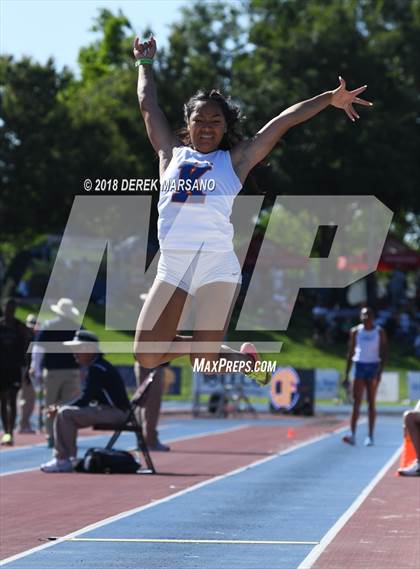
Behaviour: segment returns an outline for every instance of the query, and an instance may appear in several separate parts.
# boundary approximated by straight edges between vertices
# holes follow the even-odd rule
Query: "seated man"
[[[129,406],[129,402],[123,381],[115,368],[105,360],[99,348],[98,339],[94,334],[85,330],[77,331],[73,340],[64,342],[64,344],[73,348],[75,358],[81,369],[83,381],[83,388],[80,397],[62,406],[51,405],[48,409],[48,414],[54,418],[54,444],[53,459],[40,467],[43,472],[71,472],[73,468],[73,460],[77,454],[76,442],[78,429],[101,423],[120,423],[126,419]]]
[[[401,476],[420,476],[420,400],[419,400],[414,410],[404,412],[404,428],[410,437],[416,453],[416,460],[409,466],[405,468],[400,468],[398,471]]]

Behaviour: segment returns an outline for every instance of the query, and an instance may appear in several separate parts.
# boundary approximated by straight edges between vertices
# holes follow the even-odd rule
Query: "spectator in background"
[[[385,330],[389,338],[394,338],[396,334],[398,329],[399,319],[399,312],[394,311],[390,314],[386,321],[384,325]]]
[[[403,271],[398,267],[394,271],[390,279],[388,286],[389,299],[393,309],[398,309],[400,305],[405,303],[406,299],[406,290],[407,286],[406,277]]]
[[[312,318],[314,327],[313,338],[314,343],[318,344],[326,343],[327,339],[327,334],[328,324],[327,319],[328,313],[328,309],[323,302],[318,299],[317,304],[313,307],[312,312]]]
[[[19,433],[24,434],[33,434],[36,432],[31,425],[31,416],[35,407],[36,394],[34,386],[32,382],[33,380],[29,372],[31,360],[31,355],[27,352],[25,355],[25,366],[23,370],[21,387],[18,398],[19,418]],[[36,316],[32,314],[29,314],[26,319],[26,326],[28,330],[28,345],[34,341],[36,329]]]
[[[401,476],[409,476],[411,477],[420,476],[420,400],[419,400],[414,410],[404,412],[404,430],[410,437],[416,453],[416,460],[409,466],[405,468],[400,468],[398,471]]]
[[[58,405],[74,399],[80,391],[80,373],[76,362],[70,349],[63,344],[63,342],[72,340],[75,332],[80,327],[76,320],[80,313],[70,298],[61,298],[57,303],[51,306],[51,310],[59,316],[55,319],[47,321],[41,328],[35,339],[38,344],[37,349],[32,356],[30,373],[34,375],[40,367],[44,368],[43,378],[44,384],[45,402],[46,406]],[[53,420],[52,416],[46,416],[45,423],[48,445],[51,449],[54,445]],[[48,343],[54,343],[52,351],[48,352]],[[60,345],[60,353],[55,349]]]
[[[15,317],[15,313],[17,305],[15,299],[9,299],[5,302],[4,309],[4,317],[0,319],[0,394],[1,416],[4,433],[1,440],[1,444],[10,446],[14,444],[13,435],[15,426],[17,410],[17,398],[18,392],[21,386],[22,372],[22,368],[25,363],[25,357],[29,339],[27,327]]]
[[[413,342],[415,335],[416,331],[415,320],[416,320],[414,306],[406,301],[399,314],[399,319],[398,324],[397,335],[398,339],[405,340],[403,341]]]
[[[73,461],[77,456],[77,430],[100,423],[119,424],[125,421],[129,408],[129,402],[123,381],[115,368],[105,359],[99,348],[98,338],[91,332],[83,330],[77,332],[72,340],[64,343],[74,351],[74,358],[80,366],[84,380],[82,393],[78,398],[62,406],[52,405],[48,408],[48,417],[54,421],[54,448],[52,460],[41,465],[41,470],[48,473],[71,472],[73,468]]]

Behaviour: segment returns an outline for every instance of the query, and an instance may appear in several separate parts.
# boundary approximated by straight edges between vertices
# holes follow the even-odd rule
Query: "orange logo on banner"
[[[273,405],[276,409],[285,409],[290,410],[295,406],[299,398],[298,388],[300,381],[299,375],[297,373],[293,368],[279,368],[272,376],[270,397]]]

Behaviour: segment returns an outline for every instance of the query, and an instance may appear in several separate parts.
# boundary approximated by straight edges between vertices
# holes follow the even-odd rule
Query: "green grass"
[[[345,344],[331,345],[319,347],[315,346],[312,339],[312,327],[310,319],[302,312],[295,311],[287,333],[253,332],[247,336],[251,336],[254,342],[256,338],[262,341],[283,341],[282,352],[273,354],[264,354],[264,359],[276,361],[279,366],[291,366],[297,368],[334,368],[344,372],[346,360],[346,352],[347,348]],[[417,369],[418,363],[414,355],[410,353],[410,348],[405,345],[391,343],[386,371],[396,371],[400,373],[400,399],[404,401],[407,397],[406,371]],[[106,330],[104,326],[105,318],[105,308],[90,304],[83,321],[83,326],[97,334],[101,341],[132,342],[134,333],[111,330]],[[168,396],[169,399],[191,399],[192,374],[189,358],[185,356],[172,361],[174,365],[181,367],[182,371],[182,392],[180,396]],[[109,354],[108,359],[116,365],[133,365],[133,353],[129,353]],[[24,321],[28,313],[38,313],[39,305],[23,305],[18,307],[17,317]],[[240,336],[245,342],[246,334],[231,334],[230,339],[237,341]]]

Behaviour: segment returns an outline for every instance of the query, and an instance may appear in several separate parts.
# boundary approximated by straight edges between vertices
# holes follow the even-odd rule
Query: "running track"
[[[420,480],[395,478],[397,452],[401,441],[400,418],[383,417],[379,420],[376,447],[345,447],[335,431],[343,425],[340,419],[324,419],[275,418],[252,421],[170,419],[166,421],[161,431],[163,441],[174,440],[171,453],[154,455],[159,476],[116,476],[77,474],[47,475],[34,469],[50,454],[44,446],[2,452],[2,556],[7,567],[21,569],[129,568],[170,569],[237,569],[418,569],[420,562],[418,531],[420,524]],[[46,543],[38,540],[52,536],[68,536],[73,533],[74,537],[101,541],[57,541]],[[81,452],[89,446],[103,444],[107,436],[81,439]],[[128,434],[120,446],[129,448],[133,441]],[[211,543],[182,543],[182,540],[211,540]],[[161,541],[123,541],[140,539]]]

